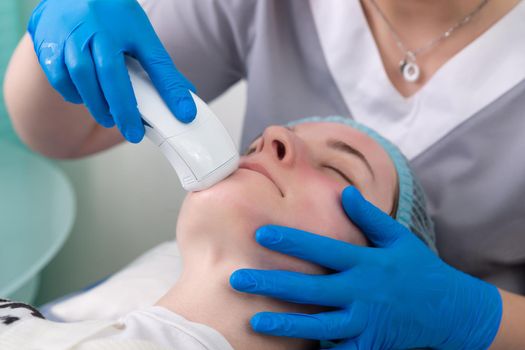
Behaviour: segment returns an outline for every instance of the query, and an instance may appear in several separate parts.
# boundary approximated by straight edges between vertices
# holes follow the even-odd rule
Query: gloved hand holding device
[[[42,0],[33,13],[29,22],[28,31],[32,38],[39,61],[50,83],[67,101],[78,104],[84,103],[97,122],[106,127],[117,126],[127,140],[135,143],[141,141],[145,132],[125,64],[124,55],[128,55],[137,59],[145,69],[171,111],[181,122],[191,122],[195,116],[196,108],[189,92],[195,90],[191,83],[177,70],[154,30],[145,13],[136,0]]]
[[[336,349],[404,349],[422,347],[441,349],[487,349],[493,341],[498,330],[502,314],[502,305],[500,293],[496,287],[461,272],[448,265],[427,248],[420,240],[403,226],[365,200],[355,188],[349,187],[343,191],[342,202],[346,213],[376,247],[360,247],[344,242],[285,227],[267,226],[260,228],[256,234],[257,241],[264,247],[309,261],[334,270],[331,275],[310,275],[286,271],[238,270],[232,274],[230,281],[232,286],[239,291],[269,296],[296,303],[323,305],[337,310],[314,315],[296,314],[284,314],[265,312],[256,314],[250,321],[255,331],[271,335],[324,340],[343,339]]]

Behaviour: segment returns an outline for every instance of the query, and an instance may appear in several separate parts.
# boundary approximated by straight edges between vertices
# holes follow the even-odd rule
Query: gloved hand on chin
[[[321,305],[336,308],[336,310],[315,315],[262,312],[252,317],[251,324],[255,331],[271,335],[324,340],[341,339],[335,349],[405,349],[423,347],[439,349],[487,349],[495,338],[502,315],[502,303],[498,288],[459,271],[448,265],[432,252],[413,234],[400,224],[365,200],[355,188],[349,187],[344,190],[342,197],[343,206],[348,216],[372,242],[375,247],[360,247],[344,242],[285,227],[267,226],[260,228],[256,233],[256,240],[264,247],[321,265],[335,271],[329,275],[310,275],[286,271],[266,271],[246,269],[238,270],[231,275],[230,284],[238,291],[264,295],[296,303]]]

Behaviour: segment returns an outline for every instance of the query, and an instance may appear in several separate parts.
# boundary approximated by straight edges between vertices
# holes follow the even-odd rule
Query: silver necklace
[[[487,4],[489,0],[482,0],[474,10],[469,13],[455,24],[448,29],[439,36],[428,42],[424,45],[418,48],[412,50],[408,49],[402,41],[400,37],[393,27],[390,21],[386,17],[377,4],[375,0],[370,0],[370,1],[375,9],[386,24],[395,41],[397,46],[404,55],[404,57],[400,62],[399,67],[404,80],[408,82],[416,82],[420,76],[420,69],[416,59],[417,55],[430,50],[439,44],[447,38],[454,32],[466,24]]]

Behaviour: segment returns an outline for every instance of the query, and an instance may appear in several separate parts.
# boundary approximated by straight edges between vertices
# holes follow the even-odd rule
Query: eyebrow
[[[330,148],[344,152],[358,157],[365,165],[371,174],[374,179],[375,179],[375,173],[374,173],[370,164],[364,155],[358,150],[346,143],[340,140],[333,139],[329,139],[326,144]]]

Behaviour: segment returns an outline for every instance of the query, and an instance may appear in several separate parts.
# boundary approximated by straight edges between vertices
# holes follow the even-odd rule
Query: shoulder
[[[154,11],[161,8],[166,9],[171,9],[174,11],[185,12],[193,14],[207,15],[228,14],[233,14],[238,15],[243,14],[247,14],[258,10],[264,2],[256,0],[201,0],[197,1],[177,0],[138,0],[139,4],[148,12]]]

